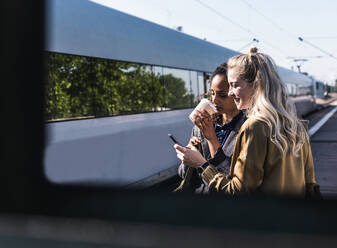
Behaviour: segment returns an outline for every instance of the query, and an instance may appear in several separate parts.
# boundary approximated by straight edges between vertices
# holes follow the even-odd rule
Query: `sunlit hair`
[[[297,156],[307,137],[306,129],[302,121],[298,118],[294,104],[287,97],[285,87],[280,78],[277,72],[276,67],[273,61],[268,55],[258,52],[256,47],[250,49],[250,53],[238,55],[230,59],[227,63],[227,69],[235,69],[241,79],[249,83],[251,83],[254,88],[254,94],[251,100],[251,107],[248,111],[248,117],[257,119],[267,124],[270,129],[270,136],[271,140],[280,150],[285,155],[289,148],[293,155]]]

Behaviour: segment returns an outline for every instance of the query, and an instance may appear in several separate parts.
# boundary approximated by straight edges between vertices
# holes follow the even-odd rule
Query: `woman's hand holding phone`
[[[174,146],[175,150],[176,148],[177,157],[186,165],[197,168],[198,167],[202,166],[206,161],[204,157],[202,155],[198,150],[194,150],[190,149],[187,147],[183,147],[176,144]]]

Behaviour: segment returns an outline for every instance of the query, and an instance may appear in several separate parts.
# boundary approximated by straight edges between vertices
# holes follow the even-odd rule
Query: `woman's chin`
[[[248,104],[244,104],[240,103],[237,105],[237,109],[240,110],[245,110],[250,108],[251,106]]]
[[[238,110],[242,110],[243,108],[241,101],[236,102],[235,100],[235,104]]]

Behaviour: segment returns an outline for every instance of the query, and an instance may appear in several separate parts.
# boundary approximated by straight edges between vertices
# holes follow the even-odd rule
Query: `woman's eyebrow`
[[[232,81],[234,82],[229,82],[230,85],[237,84],[239,84],[239,81]]]

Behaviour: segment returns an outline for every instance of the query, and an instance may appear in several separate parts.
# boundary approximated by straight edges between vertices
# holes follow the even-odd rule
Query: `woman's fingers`
[[[202,111],[196,110],[195,118],[204,118],[203,115],[203,113],[201,112]]]
[[[202,132],[203,129],[202,122],[200,121],[199,121],[195,123]]]
[[[174,148],[175,148],[177,152],[184,153],[185,153],[186,149],[186,148],[176,144],[175,143]]]
[[[187,148],[178,145],[176,144],[175,143],[174,147],[176,150],[177,156],[182,162],[183,164],[185,160],[185,158],[184,160],[186,149]]]
[[[194,122],[199,128],[203,128],[201,126],[201,118],[199,117],[197,118],[195,118],[195,122]]]
[[[192,136],[190,139],[190,140],[187,146],[185,147],[189,149],[195,150],[197,145],[199,145],[201,142],[199,138],[195,136]]]
[[[208,120],[212,119],[211,115],[205,110],[199,111],[197,109],[196,113],[196,117],[206,120]]]
[[[200,122],[201,130],[204,130],[207,125],[206,120],[204,119],[200,119]]]
[[[205,110],[201,110],[203,111],[199,112],[201,116],[203,119],[207,119],[211,117],[207,111]]]
[[[201,125],[200,124],[200,120],[203,120],[209,122],[213,122],[213,119],[211,115],[205,110],[200,111],[196,110],[196,113],[194,117],[195,117],[195,122],[193,123]]]
[[[177,156],[183,163],[184,161],[184,156],[182,154],[178,153],[177,152]]]
[[[191,144],[194,145],[198,145],[200,143],[200,139],[197,137],[193,136],[190,140]]]
[[[192,137],[189,142],[189,145],[195,145],[196,141],[195,141],[194,137]]]

